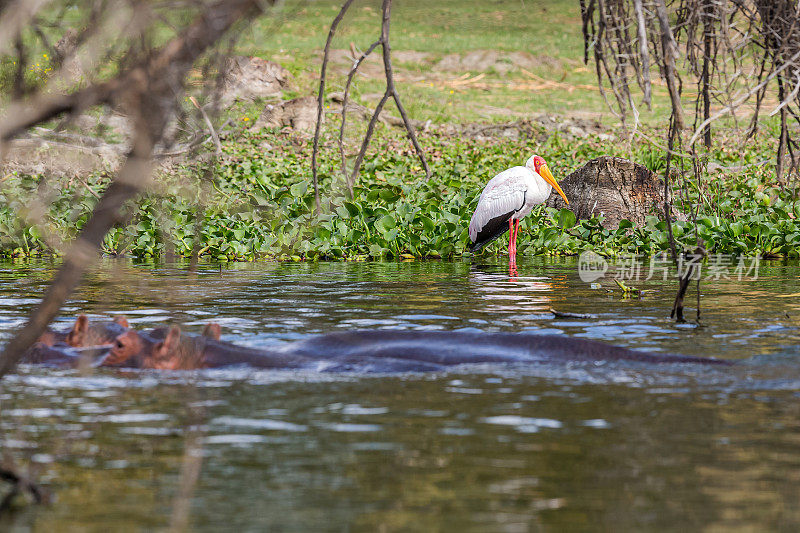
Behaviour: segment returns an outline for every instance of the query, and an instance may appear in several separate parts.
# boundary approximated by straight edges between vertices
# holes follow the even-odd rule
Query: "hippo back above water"
[[[482,363],[540,363],[566,361],[634,361],[648,363],[689,363],[727,365],[731,362],[718,359],[646,352],[616,346],[597,341],[554,335],[543,335],[532,333],[498,333],[454,331],[361,330],[321,335],[293,343],[286,349],[291,353],[310,359],[344,362],[348,360],[360,361],[396,359],[443,366]]]

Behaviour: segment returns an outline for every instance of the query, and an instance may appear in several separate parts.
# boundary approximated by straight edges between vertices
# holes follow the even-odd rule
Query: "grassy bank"
[[[595,157],[608,154],[629,158],[659,172],[664,168],[663,150],[645,139],[602,141],[597,137],[567,138],[532,123],[518,137],[474,138],[446,131],[446,124],[508,121],[544,113],[591,118],[615,124],[597,88],[592,66],[584,65],[578,1],[570,0],[484,3],[450,0],[434,3],[411,0],[396,5],[392,27],[399,90],[413,117],[435,125],[420,136],[434,175],[427,181],[401,132],[380,124],[351,198],[338,169],[339,156],[334,142],[336,117],[327,124],[321,155],[322,215],[314,215],[308,138],[281,130],[248,131],[265,102],[236,106],[226,111],[233,124],[223,139],[223,155],[214,167],[212,182],[198,184],[207,169],[200,163],[186,163],[160,172],[152,191],[132,205],[134,223],[113,229],[105,239],[104,253],[135,256],[188,255],[195,246],[205,257],[231,260],[276,259],[291,260],[450,257],[466,254],[468,223],[482,186],[499,171],[523,163],[532,152],[544,156],[559,178]],[[676,205],[686,217],[673,225],[678,243],[693,248],[696,238],[690,206],[697,206],[697,235],[705,239],[711,252],[797,256],[800,245],[800,205],[794,188],[777,186],[772,167],[758,163],[774,160],[776,134],[767,127],[743,148],[740,135],[715,128],[716,147],[707,155],[708,169],[697,183],[686,164],[676,176]],[[52,179],[9,172],[3,177],[0,192],[0,255],[17,256],[61,251],[83,225],[110,178],[101,173],[72,179]],[[317,85],[319,54],[339,2],[327,0],[319,2],[287,2],[248,29],[237,42],[237,53],[256,55],[280,62],[295,75],[283,98],[311,94]],[[653,216],[644,227],[634,228],[624,221],[618,230],[603,229],[599,220],[577,221],[571,212],[540,208],[524,220],[519,254],[573,254],[588,248],[607,254],[659,252],[667,248],[666,226]],[[334,43],[334,49],[365,49],[377,35],[380,23],[378,2],[355,2]],[[653,139],[663,139],[666,88],[656,84],[653,111],[641,110],[644,131]],[[366,65],[353,90],[354,100],[370,106],[384,86],[379,71]],[[350,58],[331,61],[330,91],[340,90]],[[501,51],[484,65],[459,62],[475,51]],[[348,152],[352,154],[365,123],[353,118],[348,137]],[[491,254],[504,251],[504,238],[482,252]]]
[[[198,200],[195,181],[205,168],[189,163],[159,177],[157,189],[131,206],[135,213],[132,225],[115,228],[105,239],[104,252],[112,255],[157,256],[164,254],[189,255],[196,240],[202,255],[223,260],[281,259],[286,260],[451,257],[467,253],[467,227],[478,195],[484,183],[499,170],[523,162],[531,152],[545,155],[559,178],[600,154],[626,156],[659,171],[664,163],[658,150],[644,143],[627,148],[624,144],[595,140],[567,141],[555,134],[541,142],[533,138],[481,140],[435,134],[423,135],[423,145],[431,160],[433,178],[427,181],[406,140],[396,131],[381,126],[351,199],[348,195],[338,167],[338,153],[330,135],[323,147],[320,183],[323,199],[323,214],[314,215],[308,141],[276,131],[251,133],[244,128],[227,136],[213,181]],[[698,230],[712,252],[760,254],[797,257],[800,247],[800,204],[790,189],[770,185],[772,171],[768,165],[755,165],[744,171],[716,172],[700,182],[687,181],[675,201],[679,208],[699,203]],[[57,185],[33,176],[7,176],[0,201],[0,231],[3,255],[28,255],[48,250],[50,244],[73,238],[109,180],[101,175],[92,176],[85,185],[79,179]],[[649,254],[668,249],[665,224],[653,216],[644,227],[635,228],[624,221],[617,230],[602,229],[599,219],[576,222],[573,213],[541,207],[522,222],[524,234],[519,243],[519,254],[572,254],[591,248],[604,254],[635,253]],[[772,143],[767,138],[746,153],[724,146],[710,154],[710,162],[723,166],[760,162]],[[25,215],[36,208],[27,202],[39,192],[50,196],[45,225],[35,229],[25,222]],[[692,248],[695,242],[694,224],[689,219],[673,224],[678,243]],[[503,252],[505,241],[501,239],[482,253]]]

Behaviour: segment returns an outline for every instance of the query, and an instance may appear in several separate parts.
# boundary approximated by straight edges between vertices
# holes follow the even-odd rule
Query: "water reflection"
[[[752,527],[758,529],[800,523],[792,505],[800,493],[792,474],[797,464],[798,404],[796,392],[667,387],[642,394],[627,386],[578,384],[567,379],[545,381],[519,376],[469,374],[442,380],[419,376],[402,379],[316,382],[312,390],[293,381],[274,387],[229,383],[230,389],[199,389],[208,408],[203,437],[204,471],[192,517],[199,529],[229,528],[326,530],[335,525],[366,529],[447,529],[455,524],[468,529],[503,529],[536,525],[550,529],[573,529],[592,521],[602,528],[645,529]],[[169,416],[182,389],[158,390],[158,401],[141,403],[141,396],[99,398],[94,402],[117,414],[86,416],[74,402],[50,411],[33,411],[59,399],[40,401],[40,407],[3,415],[22,438],[4,443],[22,449],[45,448],[30,459],[49,468],[50,475],[69,485],[55,506],[38,512],[37,527],[136,525],[158,527],[167,523],[170,488],[176,485],[182,445],[181,409]],[[61,401],[81,397],[78,390],[63,390]],[[86,494],[95,498],[90,509],[85,504]],[[35,390],[17,389],[20,398]],[[121,416],[137,406],[136,416]]]
[[[667,317],[672,290],[656,281],[642,282],[642,288],[657,291],[641,299],[623,299],[608,291],[612,282],[597,290],[579,280],[575,264],[542,260],[534,262],[519,260],[513,282],[508,276],[507,262],[460,262],[293,264],[206,266],[192,277],[181,264],[152,268],[113,260],[88,276],[88,282],[67,305],[59,321],[66,325],[78,311],[100,318],[119,312],[127,313],[137,326],[147,327],[172,322],[199,329],[210,319],[220,322],[227,339],[254,345],[294,340],[312,334],[353,327],[450,329],[475,328],[497,331],[539,330],[587,337],[652,350],[741,358],[773,350],[775,337],[798,339],[797,298],[785,297],[800,292],[797,265],[763,266],[759,281],[723,281],[703,285],[704,328],[675,326]],[[5,270],[0,280],[0,340],[14,329],[37,300],[52,269],[46,265],[19,265]],[[595,320],[555,320],[549,309],[597,314]]]
[[[548,311],[552,301],[549,293],[553,291],[553,283],[550,277],[534,276],[520,276],[514,263],[514,269],[510,276],[499,273],[496,269],[486,265],[475,265],[471,271],[470,280],[475,292],[474,302],[479,305],[488,314],[498,316],[524,314],[539,311]]]
[[[58,493],[56,504],[5,517],[0,529],[79,530],[143,530],[167,527],[180,481],[187,435],[197,435],[203,470],[191,502],[193,530],[449,530],[486,531],[611,529],[615,530],[798,529],[800,484],[795,473],[800,462],[800,324],[797,317],[800,284],[797,264],[764,266],[758,282],[704,284],[704,327],[676,327],[668,319],[672,293],[653,282],[642,287],[661,291],[644,298],[627,300],[580,282],[573,262],[519,260],[514,277],[503,262],[294,264],[206,266],[193,277],[180,265],[145,266],[113,261],[92,273],[58,319],[66,326],[80,310],[99,318],[122,312],[139,328],[173,322],[198,332],[209,319],[222,323],[225,339],[251,345],[279,344],[318,333],[353,327],[546,332],[601,339],[617,344],[694,355],[714,355],[744,361],[736,367],[724,369],[583,362],[521,367],[476,366],[447,373],[382,376],[328,375],[311,372],[254,372],[223,370],[193,373],[103,372],[90,375],[30,368],[3,381],[0,395],[0,446]],[[0,336],[5,340],[38,300],[52,271],[51,265],[20,263],[0,269]],[[555,318],[549,309],[597,315],[588,320]]]

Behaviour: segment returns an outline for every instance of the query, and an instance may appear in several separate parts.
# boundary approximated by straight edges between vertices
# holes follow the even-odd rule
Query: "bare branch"
[[[413,124],[411,123],[405,110],[401,102],[400,97],[395,87],[392,66],[390,57],[391,51],[389,36],[390,15],[392,0],[384,0],[383,7],[383,18],[381,39],[382,43],[384,67],[387,83],[387,94],[391,93],[406,127],[410,139],[425,171],[427,179],[431,177],[431,172],[423,152],[418,142]]]
[[[372,135],[376,124],[383,108],[391,95],[388,88],[377,105],[368,125],[361,147],[355,161],[354,166],[347,184],[352,196],[353,187]]]
[[[71,94],[65,94],[39,93],[25,101],[12,103],[7,109],[5,117],[0,123],[0,144],[5,142],[31,127],[68,112],[77,112],[97,104],[110,102],[114,93],[118,90],[121,84],[118,79],[113,81],[91,86]]]
[[[344,118],[347,106],[346,98],[354,74],[360,64],[378,45],[382,45],[386,90],[375,110],[370,121],[353,169],[347,182],[351,194],[357,176],[376,123],[385,104],[389,97],[393,98],[397,106],[410,139],[426,173],[427,178],[431,175],[429,167],[417,139],[415,130],[403,106],[395,86],[391,61],[391,50],[389,38],[389,32],[392,0],[383,0],[382,11],[381,37],[374,43],[370,47],[354,65],[348,76],[343,107],[343,121],[340,131],[339,139],[340,155],[343,171],[346,172],[346,165],[343,147]],[[323,63],[323,71],[318,98],[318,117],[315,135],[314,151],[312,155],[312,166],[316,185],[316,156],[322,112],[322,104],[324,84],[324,66],[327,61],[327,46]],[[338,15],[333,24],[338,24]],[[332,25],[329,40],[334,30]],[[342,9],[350,5],[348,1]]]
[[[258,0],[243,0],[233,1],[219,0],[206,8],[185,31],[148,57],[142,63],[119,76],[116,80],[64,97],[55,97],[45,111],[31,110],[24,120],[17,120],[0,126],[0,139],[5,140],[25,128],[89,100],[97,101],[111,96],[129,109],[134,122],[135,134],[131,151],[121,170],[106,191],[78,237],[65,255],[64,261],[43,298],[26,323],[5,346],[0,358],[0,377],[11,371],[27,349],[35,342],[58,312],[62,304],[78,284],[86,269],[95,259],[107,231],[115,224],[125,222],[131,215],[122,211],[123,204],[140,192],[150,178],[154,145],[163,134],[170,108],[175,105],[175,92],[183,87],[186,74],[196,59],[212,45],[236,22],[260,11],[262,3]]]
[[[203,107],[199,105],[195,98],[190,96],[189,98],[192,104],[198,109],[202,116],[206,124],[209,129],[210,134],[214,142],[216,149],[216,155],[217,157],[221,155],[222,151],[220,139],[209,117]]]
[[[663,0],[655,0],[657,14],[659,21],[661,32],[662,51],[665,69],[665,75],[672,104],[672,108],[676,123],[676,128],[681,131],[684,127],[684,118],[677,81],[677,70],[675,64],[678,54],[677,44],[675,40],[670,26],[665,4]]]
[[[20,493],[27,493],[32,497],[34,502],[38,504],[49,502],[50,496],[48,492],[26,476],[22,474],[12,465],[9,457],[4,456],[3,461],[4,465],[0,466],[0,480],[10,483],[12,487],[9,493],[0,502],[0,514],[2,514],[11,507],[14,497]]]
[[[347,177],[346,164],[346,160],[344,150],[344,134],[346,122],[346,113],[348,102],[349,92],[353,78],[362,62],[367,58],[382,41],[379,39],[371,44],[367,50],[355,61],[348,75],[343,95],[341,115],[342,115],[338,142],[339,146],[342,170],[343,176]]]
[[[772,117],[793,101],[797,96],[800,89],[800,73],[795,74],[795,85],[791,93],[787,96],[770,112],[768,116]]]
[[[670,127],[668,139],[668,147],[666,164],[664,182],[664,191],[663,195],[664,199],[663,210],[668,233],[671,256],[674,262],[677,266],[677,249],[672,228],[671,213],[672,209],[671,202],[671,188],[670,184],[672,156],[675,138],[678,134],[677,121],[674,111],[670,119]]]
[[[651,83],[649,71],[650,62],[646,26],[642,4],[642,0],[633,0],[637,23],[637,36],[641,66],[640,68],[643,85],[643,93],[644,91],[643,103],[649,108],[651,104]]]
[[[20,35],[23,28],[28,25],[39,10],[51,1],[49,0],[17,0],[5,8],[3,12],[4,16],[0,18],[0,56],[8,54],[12,45]]]
[[[41,302],[34,311],[26,324],[5,346],[0,359],[0,377],[10,372],[23,354],[39,337],[58,312],[62,304],[77,285],[87,267],[94,262],[103,238],[113,224],[125,221],[118,217],[123,203],[140,191],[143,178],[148,178],[151,170],[150,159],[153,143],[152,139],[145,133],[138,136],[134,149],[116,179],[109,187],[90,218],[64,258],[64,262],[50,285]]]
[[[800,49],[792,57],[760,83],[752,88],[730,105],[725,107],[701,123],[695,131],[689,141],[689,145],[693,145],[701,134],[706,125],[728,114],[749,100],[749,98],[782,72],[790,66],[796,66],[795,63],[800,57]]]
[[[324,50],[320,76],[320,85],[318,95],[318,105],[312,155],[312,175],[315,197],[315,210],[318,215],[320,212],[320,202],[317,171],[317,156],[318,152],[320,131],[323,117],[324,93],[325,89],[327,64],[329,59],[330,47],[337,28],[340,22],[354,0],[346,0],[336,17],[334,19],[331,25]]]

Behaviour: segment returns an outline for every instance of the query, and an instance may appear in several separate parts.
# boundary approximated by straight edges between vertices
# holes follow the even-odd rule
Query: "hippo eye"
[[[123,348],[124,346],[124,345],[121,340],[116,340],[116,344],[115,342],[117,348]]]

